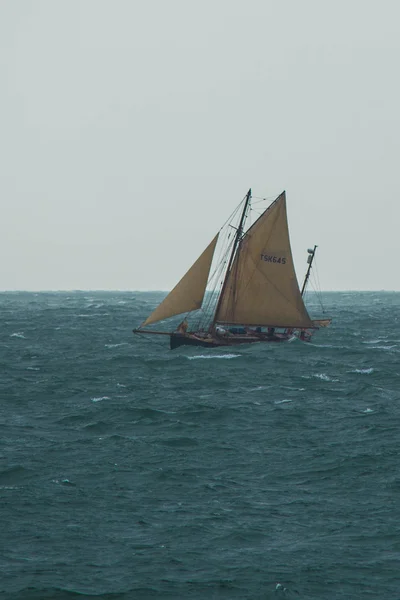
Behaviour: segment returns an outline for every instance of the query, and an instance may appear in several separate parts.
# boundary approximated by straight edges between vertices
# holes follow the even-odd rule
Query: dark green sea
[[[133,336],[132,332],[163,296],[159,293],[74,292],[66,293],[0,293],[0,600],[141,599],[383,599],[400,599],[400,293],[329,293],[324,296],[327,313],[334,318],[331,328],[317,332],[312,343],[264,344],[218,350],[183,348],[170,352],[167,340]],[[312,313],[319,317],[315,298],[311,296]]]

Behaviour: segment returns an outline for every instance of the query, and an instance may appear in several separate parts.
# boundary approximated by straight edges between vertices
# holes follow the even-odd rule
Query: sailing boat
[[[210,347],[230,346],[244,343],[289,341],[297,337],[308,342],[315,330],[330,324],[330,319],[311,320],[303,299],[317,246],[309,250],[308,269],[301,292],[297,280],[291,251],[286,208],[286,193],[282,192],[245,232],[245,223],[250,210],[252,195],[250,189],[243,200],[243,209],[228,250],[221,261],[222,267],[219,289],[206,293],[210,279],[210,272],[221,229],[176,286],[134,332],[156,335],[169,335],[171,350],[183,345]],[[187,315],[175,331],[156,331],[145,328],[149,325],[183,313]],[[195,326],[189,326],[188,315],[199,314],[204,318]]]

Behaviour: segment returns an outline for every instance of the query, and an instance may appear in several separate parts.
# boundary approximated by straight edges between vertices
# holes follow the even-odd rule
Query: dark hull
[[[218,338],[215,337],[203,338],[198,337],[194,334],[172,333],[170,337],[170,348],[173,350],[181,346],[195,346],[209,348],[233,346],[244,344],[255,343],[287,342],[293,336],[280,335],[282,336],[261,336],[257,337],[242,335],[234,335]]]

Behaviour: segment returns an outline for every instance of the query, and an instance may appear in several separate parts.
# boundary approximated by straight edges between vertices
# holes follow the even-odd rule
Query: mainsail
[[[301,296],[294,268],[288,229],[285,192],[283,192],[249,229],[239,243],[236,255],[222,290],[214,322],[233,324],[304,328],[313,326]]]
[[[173,289],[160,304],[142,324],[142,327],[173,316],[195,310],[200,309],[202,304],[212,261],[219,233],[217,234],[212,241],[192,266]]]

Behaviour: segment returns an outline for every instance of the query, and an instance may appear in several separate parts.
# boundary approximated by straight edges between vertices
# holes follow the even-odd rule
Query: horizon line
[[[162,289],[141,289],[119,288],[53,288],[55,289],[45,288],[41,289],[0,289],[0,293],[62,293],[70,293],[105,292],[109,292],[113,293],[117,292],[122,293],[168,293],[172,290]],[[383,292],[396,293],[400,292],[400,289],[387,289],[383,288],[371,289],[332,289],[308,290],[306,294],[331,293],[360,292]]]

